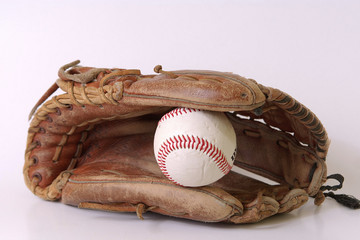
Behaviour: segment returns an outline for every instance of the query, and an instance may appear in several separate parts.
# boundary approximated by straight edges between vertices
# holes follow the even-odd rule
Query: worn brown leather
[[[235,74],[210,71],[163,71],[160,66],[155,67],[156,75],[143,75],[137,70],[79,67],[77,61],[60,68],[58,80],[39,101],[33,111],[34,115],[30,124],[25,157],[24,176],[27,187],[38,196],[46,200],[57,201],[82,208],[99,209],[109,211],[136,212],[140,219],[146,211],[150,211],[171,216],[207,222],[220,222],[243,223],[256,222],[275,214],[289,212],[305,203],[310,195],[318,206],[324,198],[320,188],[326,180],[326,167],[325,160],[329,144],[327,133],[318,118],[308,109],[289,95],[277,89],[263,86],[254,81]],[[277,182],[277,185],[270,185],[232,171],[220,180],[208,186],[194,188],[178,186],[164,177],[156,162],[153,151],[153,138],[157,123],[163,114],[176,107],[186,107],[225,112],[233,124],[237,137],[237,155],[234,165]],[[66,93],[55,96],[43,103],[58,87]]]

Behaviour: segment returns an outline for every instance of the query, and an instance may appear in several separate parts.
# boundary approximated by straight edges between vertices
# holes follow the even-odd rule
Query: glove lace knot
[[[327,179],[334,179],[338,181],[340,183],[337,185],[332,185],[334,186],[326,185],[321,187],[320,190],[323,191],[329,191],[322,194],[326,197],[330,197],[334,199],[339,203],[349,208],[354,209],[360,209],[360,200],[358,199],[353,196],[345,194],[335,194],[334,191],[336,191],[342,188],[343,187],[344,177],[340,174],[332,174],[327,177]]]

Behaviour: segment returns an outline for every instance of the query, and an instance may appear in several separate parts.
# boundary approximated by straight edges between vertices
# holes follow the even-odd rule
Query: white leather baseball
[[[176,108],[162,117],[159,122],[154,137],[154,153],[160,168],[166,177],[179,185],[193,187],[208,185],[218,180],[229,172],[232,168],[236,152],[236,135],[233,127],[231,123],[224,113],[185,108]]]

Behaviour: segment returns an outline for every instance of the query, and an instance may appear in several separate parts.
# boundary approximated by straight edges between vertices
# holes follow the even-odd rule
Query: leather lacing
[[[67,81],[67,94],[52,97],[50,101],[43,103],[59,88],[57,84],[53,84],[43,96],[39,100],[29,114],[29,120],[34,116],[28,131],[34,139],[36,133],[44,133],[46,130],[38,125],[43,121],[53,121],[49,114],[55,113],[61,116],[61,109],[65,108],[71,111],[74,105],[85,108],[86,104],[102,108],[104,103],[116,105],[123,95],[123,82],[117,82],[111,86],[106,84],[109,80],[128,75],[140,74],[140,70],[114,70],[113,72],[102,77],[99,82],[99,86],[97,89],[97,95],[91,94],[91,91],[87,91],[87,87],[85,83],[91,82],[102,72],[108,71],[108,69],[93,69],[88,73],[84,73],[72,75],[65,72],[68,68],[78,65],[79,61],[75,61],[62,67],[59,69],[59,76]],[[54,164],[58,163],[62,151],[70,136],[80,127],[89,126],[81,134],[80,140],[77,145],[75,153],[67,169],[69,170],[75,167],[78,158],[81,154],[83,149],[83,144],[87,138],[89,132],[97,122],[115,120],[117,116],[111,117],[93,119],[72,127],[67,133],[63,134],[61,140],[57,145],[52,160]],[[34,192],[37,185],[41,182],[42,178],[40,173],[36,172],[32,175],[31,184],[31,190]],[[30,140],[25,153],[29,153],[36,148],[41,147],[41,142]],[[29,167],[34,166],[34,158],[38,159],[35,155],[27,159],[29,163],[24,169],[25,172]],[[81,83],[79,88],[80,90],[80,95],[75,92],[75,82]],[[43,104],[39,110],[35,113],[36,109]],[[100,96],[100,100],[95,97]]]
[[[315,149],[318,155],[325,160],[325,157],[328,149],[329,143],[328,136],[325,129],[319,119],[315,116],[316,115],[303,105],[289,95],[283,92],[274,98],[270,97],[270,91],[264,87],[262,87],[262,91],[268,96],[268,101],[272,102],[277,107],[283,110],[302,123],[310,132],[316,141],[316,145]]]
[[[360,209],[360,200],[356,198],[353,196],[345,194],[336,194],[332,191],[337,191],[343,187],[344,177],[340,174],[332,174],[327,177],[327,179],[333,179],[337,180],[340,184],[331,186],[329,185],[325,185],[320,188],[321,192],[323,192],[324,197],[330,197],[334,199],[339,203],[349,208],[354,209]]]
[[[154,206],[147,207],[145,204],[142,203],[139,203],[138,205],[137,203],[136,211],[137,217],[142,220],[144,220],[143,215],[143,213],[147,213],[145,212],[150,211],[158,207]]]

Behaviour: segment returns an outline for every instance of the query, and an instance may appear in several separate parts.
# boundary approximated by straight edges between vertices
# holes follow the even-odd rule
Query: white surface
[[[120,214],[83,210],[56,203],[43,201],[36,197],[25,187],[22,177],[23,158],[28,125],[27,118],[28,113],[38,99],[56,79],[58,67],[75,59],[81,59],[84,66],[139,68],[145,73],[151,73],[154,65],[161,64],[165,70],[180,69],[206,69],[235,72],[255,79],[264,85],[276,87],[292,95],[316,113],[326,127],[332,142],[327,161],[329,173],[342,173],[345,177],[345,186],[338,192],[351,194],[360,197],[360,154],[358,139],[360,135],[359,91],[360,85],[360,8],[359,1],[198,1],[68,1],[4,1],[0,2],[0,72],[1,76],[0,171],[0,239],[206,239],[261,239],[268,237],[279,239],[356,239],[360,234],[360,210],[352,211],[342,207],[332,200],[328,200],[320,207],[314,207],[311,199],[306,206],[289,214],[274,217],[257,224],[239,226],[219,224],[205,224],[160,216],[153,214],[145,214],[145,221],[137,220],[135,214]]]
[[[208,185],[217,181],[230,171],[233,165],[233,156],[236,151],[236,136],[235,131],[230,121],[224,113],[198,110],[194,110],[187,108],[176,108],[162,117],[158,124],[154,137],[154,152],[157,162],[165,176],[172,181],[180,185],[194,187]],[[176,142],[176,144],[169,144],[169,142]]]

